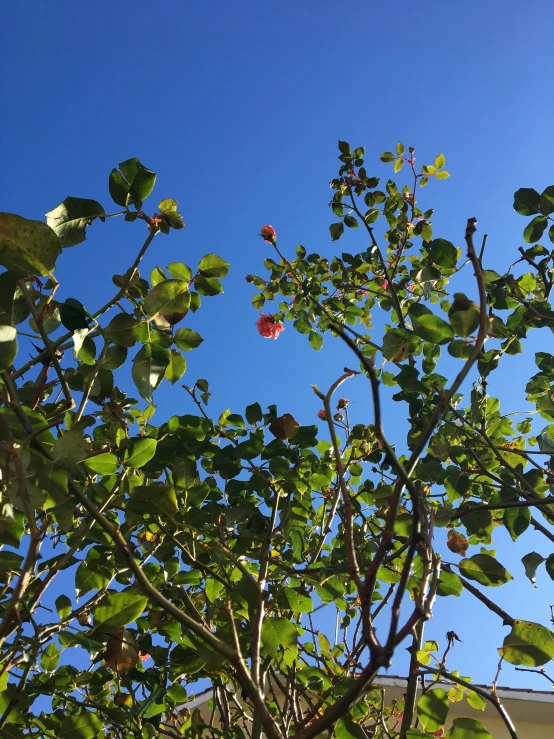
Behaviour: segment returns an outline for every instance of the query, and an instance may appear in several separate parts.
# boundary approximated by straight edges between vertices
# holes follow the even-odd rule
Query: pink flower
[[[139,652],[139,657],[142,662],[144,662],[148,660],[148,658],[149,660],[151,655],[143,652]]]
[[[340,398],[338,402],[337,403],[337,409],[342,409],[347,407],[349,403],[349,399],[344,398]]]
[[[266,242],[270,243],[275,244],[277,237],[275,229],[270,225],[264,225],[261,229],[260,235]]]
[[[386,290],[388,287],[389,283],[386,279],[383,283],[382,287]]]
[[[326,414],[324,409],[322,409],[318,411],[317,416],[322,420],[326,420]]]
[[[279,335],[285,328],[282,324],[275,322],[272,315],[264,314],[262,313],[256,324],[258,331],[262,337],[277,339]]]

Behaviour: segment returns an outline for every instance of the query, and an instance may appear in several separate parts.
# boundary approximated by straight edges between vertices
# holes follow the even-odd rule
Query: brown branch
[[[513,626],[515,619],[486,596],[479,590],[464,578],[458,575],[464,588],[479,600],[490,610],[500,617],[505,625]],[[444,570],[448,572],[452,572],[451,565],[443,565]]]
[[[38,558],[43,535],[50,524],[50,519],[47,518],[40,528],[36,528],[30,535],[29,548],[25,559],[21,568],[21,573],[10,600],[6,606],[3,619],[0,625],[0,647],[11,631],[12,622],[17,622],[19,618],[18,606],[25,591],[28,586]]]
[[[70,410],[76,405],[68,385],[63,371],[60,365],[56,348],[54,344],[50,339],[44,328],[42,310],[37,313],[32,299],[27,290],[25,278],[18,281],[19,286],[33,318],[45,347],[46,354],[58,377],[65,399],[67,407],[66,410]],[[57,282],[49,299],[50,301],[58,286]]]
[[[263,545],[260,557],[260,568],[257,585],[257,609],[253,620],[251,646],[252,674],[252,678],[257,688],[261,690],[260,675],[260,657],[262,633],[262,628],[265,611],[265,588],[271,554],[271,546],[277,519],[280,496],[279,491],[275,491],[270,522],[268,532]]]
[[[554,504],[554,496],[547,496],[547,497],[534,500],[526,500],[508,501],[504,503],[492,504],[485,504],[479,505],[469,508],[458,509],[451,517],[451,519],[457,519],[478,511],[489,510],[498,510],[514,508],[519,508],[537,506],[544,504]]]
[[[373,230],[367,223],[363,215],[357,206],[351,188],[349,188],[349,193],[354,211],[362,221],[370,237],[373,246],[376,250],[387,282],[387,288],[391,296],[394,307],[398,317],[398,321],[401,327],[405,329],[405,323],[397,292],[393,283],[393,279],[390,275],[382,253],[378,245],[374,235]]]
[[[332,727],[338,719],[345,715],[353,704],[367,693],[378,672],[379,668],[371,659],[368,664],[363,670],[350,689],[340,698],[326,709],[320,716],[294,735],[295,739],[311,739],[320,735],[326,730]]]
[[[407,731],[412,727],[413,719],[415,714],[417,701],[417,684],[419,675],[418,668],[419,670],[417,657],[423,640],[424,621],[420,620],[416,626],[411,648],[409,671],[404,699],[404,708],[400,730],[400,739],[406,739]]]
[[[234,650],[236,656],[233,661],[237,670],[237,676],[244,690],[251,700],[255,710],[255,717],[258,717],[267,735],[268,739],[285,739],[276,722],[267,709],[265,697],[259,686],[255,684],[249,670],[246,662],[242,654],[232,608],[230,600],[228,601],[224,609],[229,624]]]
[[[345,480],[345,472],[339,445],[332,416],[330,404],[332,396],[341,384],[358,373],[345,368],[345,373],[333,384],[325,396],[314,385],[314,390],[324,404],[326,420],[328,425],[332,443],[339,486],[338,490],[333,503],[327,526],[329,530],[338,504],[338,492],[342,493],[344,509],[344,519],[349,570],[359,592],[362,588],[354,541],[352,501]]]

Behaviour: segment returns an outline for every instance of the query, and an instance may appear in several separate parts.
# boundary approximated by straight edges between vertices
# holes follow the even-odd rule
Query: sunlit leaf
[[[97,218],[103,219],[105,213],[103,208],[97,201],[83,198],[67,197],[62,203],[45,215],[47,223],[58,235],[62,247],[71,247],[83,242],[86,238],[86,228]]]
[[[31,275],[45,276],[52,271],[62,248],[59,237],[51,227],[41,221],[28,220],[18,215],[7,213],[0,213],[0,264],[20,277]]]
[[[529,667],[539,667],[554,659],[554,634],[546,627],[536,623],[519,620],[515,620],[510,633],[504,639],[503,647],[498,650],[501,655],[507,662],[516,665],[523,665]]]

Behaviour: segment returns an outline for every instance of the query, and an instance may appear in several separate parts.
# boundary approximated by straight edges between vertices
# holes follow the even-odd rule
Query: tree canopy
[[[157,175],[135,158],[121,163],[109,176],[109,193],[119,211],[107,212],[97,200],[69,197],[46,214],[46,222],[0,213],[0,492],[0,735],[12,738],[183,737],[302,739],[332,734],[342,739],[443,736],[451,702],[464,701],[476,709],[493,702],[513,738],[518,735],[493,690],[484,690],[456,672],[452,631],[443,644],[424,640],[423,630],[437,599],[448,599],[453,609],[464,589],[510,629],[496,644],[500,662],[538,670],[554,659],[554,635],[545,621],[528,622],[496,605],[493,591],[514,578],[490,548],[495,528],[504,527],[514,542],[531,526],[550,545],[554,540],[554,355],[540,351],[526,386],[528,409],[519,415],[502,408],[493,386],[507,356],[523,353],[529,331],[552,332],[553,252],[542,243],[554,242],[554,188],[517,190],[512,207],[524,218],[523,243],[505,275],[487,260],[486,236],[476,244],[477,218],[467,219],[463,249],[435,234],[425,186],[448,177],[442,153],[427,165],[416,165],[414,149],[399,145],[379,157],[393,170],[386,183],[373,175],[362,148],[339,141],[339,171],[331,183],[331,242],[346,241],[351,229],[365,230],[366,249],[327,258],[300,245],[293,251],[279,244],[277,228],[257,225],[266,254],[264,275],[246,275],[261,337],[278,340],[285,327],[304,335],[315,352],[331,337],[347,346],[352,359],[329,388],[314,387],[325,429],[296,421],[293,409],[255,404],[212,415],[209,379],[188,379],[186,353],[211,340],[186,326],[188,316],[221,292],[230,264],[211,253],[196,264],[163,263],[163,242],[185,226],[176,199],[163,199],[155,210],[145,208]],[[113,276],[113,298],[91,310],[64,292],[54,273],[67,248],[80,247],[93,223],[96,239],[117,215],[145,238],[126,274]],[[374,682],[405,646],[412,650],[404,703],[387,706]],[[162,382],[189,396],[189,412],[155,421],[155,394]],[[374,411],[364,423],[349,423],[348,382],[358,375],[367,385]],[[389,387],[409,426],[407,437],[385,424],[383,390]],[[522,561],[531,582],[540,566],[554,579],[554,553],[546,558],[532,550]],[[199,685],[213,686],[209,717],[185,706]],[[490,736],[481,723],[469,718],[445,735],[484,738]],[[140,273],[141,261],[155,239],[161,264],[147,276]],[[315,628],[312,614],[323,607],[336,613],[336,629]],[[451,558],[441,558],[435,542],[444,534]],[[55,612],[43,606],[45,591],[56,592]],[[440,677],[451,684],[449,692],[433,686]],[[428,678],[422,695],[415,690],[420,676]]]

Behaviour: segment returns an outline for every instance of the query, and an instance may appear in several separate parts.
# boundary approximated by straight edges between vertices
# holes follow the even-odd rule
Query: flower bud
[[[264,225],[261,229],[260,235],[266,242],[270,243],[275,244],[277,238],[275,229],[270,225]]]

